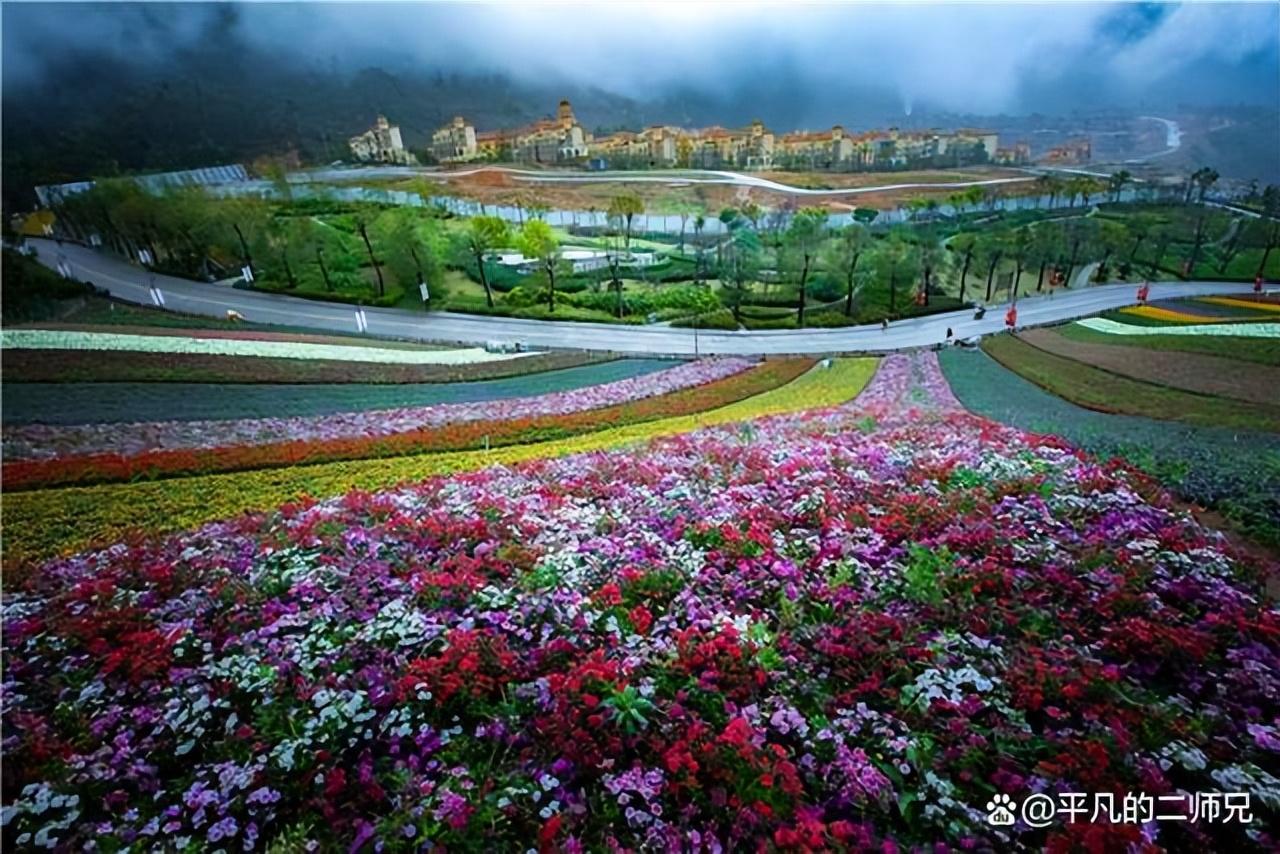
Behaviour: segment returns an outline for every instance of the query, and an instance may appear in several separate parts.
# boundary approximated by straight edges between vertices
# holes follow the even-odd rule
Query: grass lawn
[[[1010,335],[999,335],[985,339],[982,349],[1003,365],[1044,389],[1084,407],[1104,412],[1136,415],[1157,419],[1184,421],[1188,423],[1260,431],[1280,431],[1280,406],[1249,403],[1180,391],[1123,377],[1037,349]]]
[[[176,420],[203,420],[288,417],[534,396],[629,378],[672,367],[676,361],[656,359],[624,359],[523,376],[474,382],[392,385],[238,385],[162,383],[4,383],[2,390],[4,423],[76,424]]]
[[[1063,337],[1082,342],[1176,352],[1188,352],[1227,357],[1242,361],[1268,365],[1280,365],[1280,339],[1206,336],[1171,336],[1151,335],[1118,336],[1092,330],[1074,323],[1055,328]]]

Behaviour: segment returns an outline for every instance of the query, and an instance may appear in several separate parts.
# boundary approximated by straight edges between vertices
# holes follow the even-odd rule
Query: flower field
[[[4,496],[5,530],[21,532],[22,536],[5,538],[5,565],[14,566],[99,543],[110,543],[152,533],[187,529],[207,522],[314,496],[330,496],[354,489],[373,490],[427,477],[522,461],[617,447],[712,425],[732,423],[765,416],[839,404],[854,398],[864,387],[874,371],[875,359],[837,359],[830,368],[811,370],[785,385],[716,409],[606,429],[562,439],[481,450],[358,460],[182,478],[174,480],[46,489],[14,493]]]
[[[1260,542],[1280,547],[1280,438],[1274,434],[1101,412],[1077,406],[1044,390],[981,352],[945,351],[940,358],[948,382],[963,405],[973,412],[1028,431],[1058,436],[1100,458],[1119,458],[1155,477],[1187,501],[1219,511]]]
[[[158,449],[203,449],[276,443],[286,439],[311,442],[391,436],[451,424],[506,420],[582,412],[705,385],[747,370],[754,363],[743,359],[709,359],[685,363],[673,363],[668,369],[626,379],[541,395],[410,408],[347,412],[311,417],[201,421],[196,420],[144,422],[130,424],[20,425],[7,430],[5,456],[14,459],[45,458],[111,453],[126,457]]]
[[[983,350],[1005,366],[1049,391],[1079,405],[1104,412],[1142,416],[1214,427],[1227,427],[1244,430],[1280,432],[1280,401],[1263,396],[1262,403],[1188,392],[1159,383],[1133,379],[1037,348],[1021,338],[1010,335],[992,336],[983,342]]]
[[[1226,357],[1242,362],[1269,365],[1280,365],[1280,338],[1257,338],[1210,335],[1113,335],[1088,328],[1078,322],[1055,327],[1056,331],[1065,338],[1086,343],[1138,348],[1170,352],[1187,352]]]
[[[36,329],[6,330],[0,338],[4,349],[37,349],[149,353],[215,355],[404,364],[458,365],[526,358],[530,353],[491,353],[479,348],[443,349],[416,349],[312,343],[292,341],[262,340],[246,337],[189,336]]]
[[[1263,591],[1263,571],[1175,506],[1156,483],[1121,465],[1099,463],[1063,443],[962,412],[974,397],[953,371],[956,358],[997,367],[984,354],[946,352],[942,372],[932,354],[881,360],[845,360],[723,409],[486,454],[438,455],[6,496],[5,523],[45,549],[77,546],[105,520],[84,518],[125,495],[137,522],[182,531],[55,559],[7,578],[4,592],[5,834],[17,847],[326,850],[1053,850],[1275,850],[1279,812],[1280,618]],[[995,794],[1250,792],[1255,823],[988,825],[984,806]],[[222,501],[216,506],[147,507],[202,481],[187,494]],[[348,494],[323,501],[288,501],[308,470],[316,495]],[[122,515],[96,533],[122,530]]]
[[[454,451],[549,440],[721,407],[771,390],[793,380],[814,364],[810,359],[773,360],[699,385],[681,388],[674,385],[670,391],[604,407],[573,410],[568,399],[558,415],[555,409],[497,420],[463,419],[381,435],[375,421],[368,432],[317,438],[295,438],[282,441],[258,441],[200,449],[145,450],[134,454],[100,453],[81,455],[49,455],[41,458],[6,462],[1,473],[7,490],[50,486],[135,480],[435,452]],[[534,403],[533,410],[542,409],[540,397],[513,400]],[[206,435],[217,438],[218,423],[210,425]],[[306,430],[282,431],[281,436],[298,436]],[[110,437],[105,428],[94,435]],[[345,427],[353,418],[339,419]]]
[[[6,383],[2,386],[5,424],[47,424],[127,423],[177,420],[228,420],[252,418],[268,419],[311,416],[376,409],[381,410],[488,401],[561,392],[628,379],[666,370],[679,363],[668,359],[637,359],[626,358],[492,380],[394,385],[346,383],[332,385],[314,384],[102,383]]]
[[[1141,325],[1119,322],[1106,318],[1087,318],[1078,322],[1082,327],[1096,331],[1116,335],[1156,335],[1227,336],[1280,338],[1280,323],[1267,322],[1257,323],[1224,323],[1220,325],[1209,325],[1199,318],[1192,325]]]
[[[610,356],[564,352],[533,353],[518,359],[455,365],[413,365],[349,361],[307,360],[237,356],[58,350],[13,350],[4,353],[2,370],[5,383],[123,383],[328,384],[351,383],[389,384],[465,382],[535,374],[614,360]]]

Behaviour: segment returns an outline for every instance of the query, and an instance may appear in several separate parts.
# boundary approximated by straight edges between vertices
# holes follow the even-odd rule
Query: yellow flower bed
[[[1272,303],[1237,299],[1228,297],[1203,297],[1198,301],[1236,308],[1241,308],[1280,313],[1280,303]]]
[[[838,359],[827,369],[816,367],[783,387],[707,412],[652,421],[549,442],[502,447],[487,451],[471,451],[365,460],[134,483],[19,492],[2,497],[6,565],[83,549],[91,544],[119,541],[132,531],[156,533],[188,529],[245,512],[273,508],[301,496],[328,497],[355,489],[378,490],[403,482],[494,465],[614,448],[655,438],[770,415],[838,405],[856,397],[876,371],[874,358]]]
[[[1228,322],[1234,318],[1214,318],[1190,314],[1152,306],[1132,306],[1120,309],[1119,313],[1166,321],[1182,323],[1194,323],[1199,324]]]

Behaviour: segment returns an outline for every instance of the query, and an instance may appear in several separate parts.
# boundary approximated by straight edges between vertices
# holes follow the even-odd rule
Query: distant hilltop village
[[[638,132],[622,131],[596,137],[578,123],[569,100],[561,100],[555,117],[517,128],[481,132],[459,115],[431,135],[430,156],[442,164],[482,161],[553,165],[584,165],[591,169],[664,167],[762,169],[780,168],[849,171],[973,165],[989,163],[1016,165],[1031,163],[1031,148],[1025,141],[1001,149],[995,131],[973,129],[906,131],[893,128],[851,134],[838,125],[826,131],[776,134],[758,120],[745,128],[733,129],[716,126],[696,130],[661,124]],[[357,160],[404,164],[417,162],[403,146],[399,130],[380,115],[374,127],[349,141]],[[1088,162],[1088,141],[1070,144],[1052,152],[1057,163]]]

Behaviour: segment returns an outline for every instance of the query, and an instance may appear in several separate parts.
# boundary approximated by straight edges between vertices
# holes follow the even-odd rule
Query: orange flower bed
[[[548,441],[610,428],[718,408],[786,384],[813,366],[814,360],[799,358],[769,361],[751,369],[708,384],[609,407],[560,415],[529,417],[496,422],[484,421],[466,422],[384,436],[314,441],[296,441],[259,445],[237,445],[208,449],[157,450],[133,456],[98,454],[54,459],[17,461],[3,464],[3,481],[7,491],[38,488],[153,479],[341,461],[465,450],[484,447],[486,439],[490,447]]]

